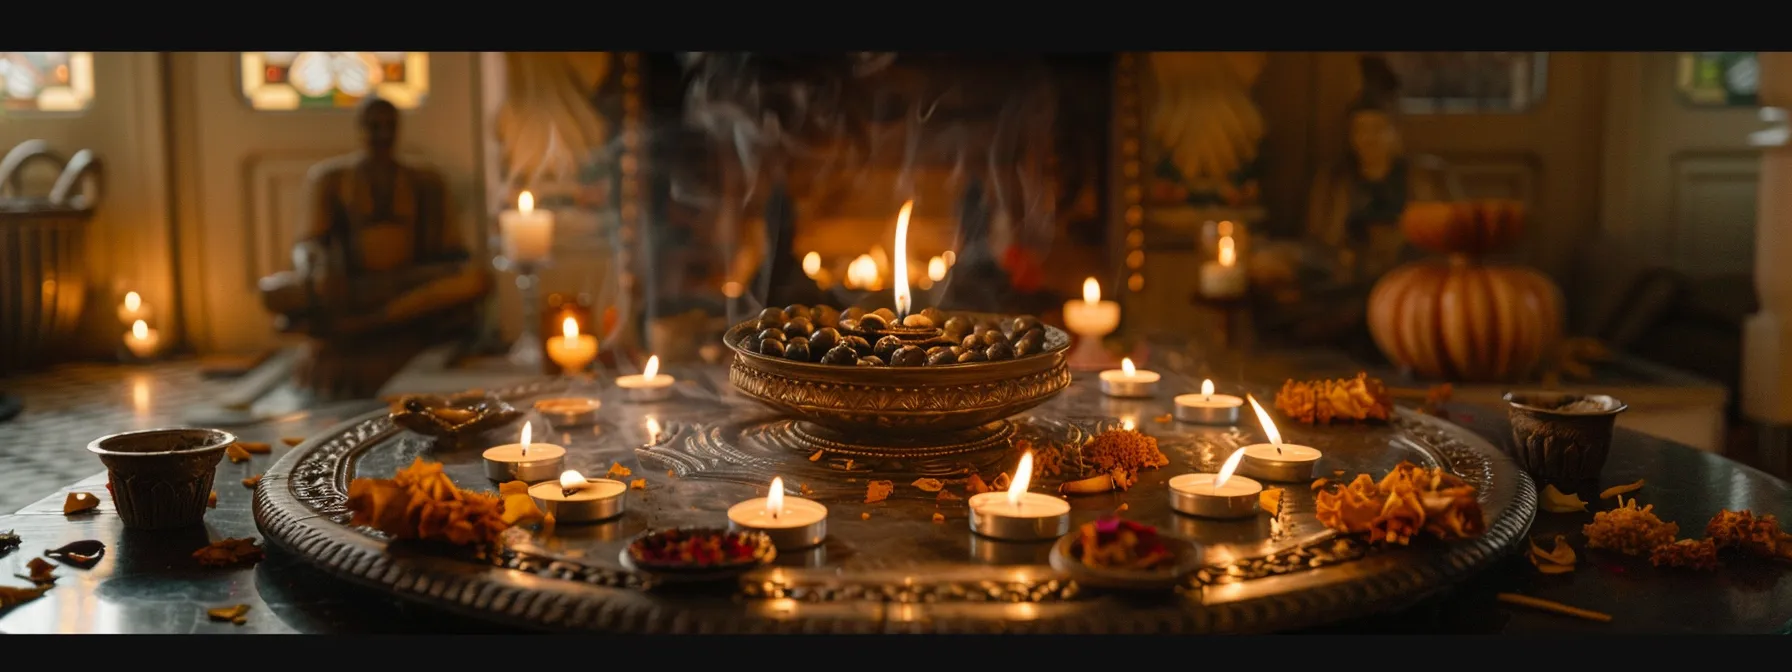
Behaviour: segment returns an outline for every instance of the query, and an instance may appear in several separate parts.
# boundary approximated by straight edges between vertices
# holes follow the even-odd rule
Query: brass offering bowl
[[[1043,403],[1071,384],[1065,354],[1071,338],[1060,329],[1044,325],[1044,344],[1040,353],[1004,360],[914,367],[850,366],[791,360],[749,351],[741,343],[760,329],[756,320],[750,320],[732,327],[724,336],[725,345],[736,351],[729,378],[738,391],[796,417],[850,437],[916,440],[927,436],[982,428]],[[950,345],[937,329],[894,328],[880,331],[916,345]]]

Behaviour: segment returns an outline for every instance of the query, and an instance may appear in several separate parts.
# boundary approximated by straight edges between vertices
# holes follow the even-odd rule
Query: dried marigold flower
[[[48,586],[41,586],[30,588],[20,588],[5,586],[0,586],[0,610],[4,610],[41,597],[48,590]]]
[[[26,564],[29,574],[27,578],[35,584],[39,585],[52,583],[57,579],[54,575],[55,565],[41,558],[34,558]]]
[[[1155,438],[1133,430],[1120,429],[1104,431],[1093,438],[1083,452],[1083,458],[1095,471],[1110,472],[1117,468],[1126,470],[1155,469],[1169,464],[1169,459],[1159,448]]]
[[[1347,486],[1324,489],[1316,495],[1316,518],[1329,528],[1351,534],[1368,534],[1372,543],[1407,544],[1417,533],[1424,532],[1441,539],[1455,539],[1477,536],[1485,531],[1485,522],[1474,487],[1442,469],[1425,469],[1409,463],[1400,463],[1378,482],[1367,474],[1360,474]]]
[[[242,448],[245,452],[253,454],[266,454],[271,453],[271,447],[268,443],[262,442],[250,442],[240,441],[235,444]]]
[[[420,457],[410,466],[398,471],[392,479],[357,478],[350,482],[347,505],[352,514],[350,524],[372,527],[396,538],[444,541],[459,545],[496,545],[500,534],[510,526],[503,518],[504,504],[497,496],[458,489],[443,471],[441,464],[425,462]]]
[[[622,465],[618,462],[613,462],[611,466],[606,473],[605,478],[616,480],[620,480],[629,476],[632,474],[632,470]]]
[[[1328,424],[1334,420],[1356,422],[1387,421],[1393,409],[1392,398],[1381,380],[1368,377],[1365,372],[1359,372],[1355,378],[1301,381],[1287,380],[1275,396],[1275,407],[1297,421],[1308,424]]]
[[[1583,532],[1588,539],[1588,547],[1611,550],[1630,555],[1643,555],[1658,546],[1672,543],[1680,531],[1677,524],[1660,520],[1652,511],[1653,505],[1638,508],[1635,499],[1629,499],[1625,505],[1612,510],[1595,513],[1593,522],[1583,526]]]
[[[202,565],[213,567],[223,567],[241,564],[252,564],[260,561],[263,557],[263,550],[254,538],[227,538],[213,543],[194,552],[191,556]]]
[[[1707,523],[1706,534],[1718,548],[1734,548],[1753,555],[1784,560],[1792,560],[1792,536],[1782,530],[1775,515],[1769,514],[1757,516],[1748,510],[1736,511],[1722,510]]]
[[[894,485],[892,481],[885,480],[869,481],[864,503],[874,503],[886,500],[894,490]]]
[[[1658,567],[1673,567],[1700,570],[1712,570],[1718,565],[1717,546],[1711,538],[1697,540],[1682,539],[1672,543],[1658,546],[1651,550],[1649,558],[1652,565]]]

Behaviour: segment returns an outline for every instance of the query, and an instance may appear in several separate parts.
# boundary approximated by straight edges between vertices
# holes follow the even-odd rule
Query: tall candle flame
[[[578,340],[579,334],[579,330],[577,322],[575,318],[569,316],[564,319],[563,324],[563,337],[568,341],[574,341]]]
[[[1097,280],[1093,277],[1088,277],[1083,284],[1083,288],[1082,293],[1084,302],[1088,304],[1094,304],[1099,302],[1101,298],[1100,286]]]
[[[145,320],[136,320],[132,326],[132,334],[135,339],[144,340],[148,338],[148,328]]]
[[[1201,392],[1205,400],[1210,401],[1215,390],[1215,386],[1210,379],[1205,379],[1202,384],[1201,388]]]
[[[141,306],[141,297],[137,292],[131,291],[126,294],[124,298],[124,306],[129,311],[137,311]]]
[[[586,479],[578,472],[574,470],[567,470],[560,475],[559,482],[563,490],[572,490],[581,487],[587,483]]]
[[[661,431],[661,428],[655,417],[648,416],[645,423],[650,443],[657,443],[658,437]]]
[[[1266,411],[1251,395],[1247,394],[1247,399],[1251,405],[1269,442],[1274,445],[1279,453],[1282,440],[1269,415]]]
[[[1136,371],[1135,365],[1133,363],[1129,358],[1123,358],[1122,363],[1122,371],[1127,376],[1131,376],[1135,375]]]
[[[904,204],[900,211],[896,227],[893,276],[894,284],[894,311],[899,319],[908,316],[912,301],[908,285],[907,256],[907,244],[908,230],[913,203],[912,199]]]
[[[532,423],[526,422],[521,432],[520,441],[520,451],[522,455],[527,455],[531,443],[532,433]]]
[[[1024,452],[1017,465],[1015,475],[1007,492],[1007,501],[1011,504],[1018,506],[1027,490],[1030,483],[1030,475],[1033,459],[1031,450]]]
[[[1234,240],[1230,236],[1220,237],[1218,244],[1218,261],[1221,266],[1230,267],[1236,263],[1236,253]]]
[[[773,519],[778,518],[784,509],[784,485],[781,477],[774,477],[767,495],[766,511]]]
[[[656,355],[652,355],[646,363],[643,370],[642,376],[644,381],[651,381],[655,379],[658,374],[659,366],[659,361]]]
[[[531,214],[534,208],[534,199],[532,195],[529,191],[523,191],[518,198],[518,211],[525,216]]]
[[[1231,478],[1235,471],[1239,466],[1245,454],[1244,448],[1241,448],[1234,451],[1222,466],[1213,482],[1213,487],[1216,489],[1222,485]]]
[[[813,278],[819,273],[821,266],[821,260],[819,254],[814,251],[806,253],[802,261],[802,268],[806,276]]]

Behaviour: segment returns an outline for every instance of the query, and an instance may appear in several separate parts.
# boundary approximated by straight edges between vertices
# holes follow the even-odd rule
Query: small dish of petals
[[[776,556],[776,550],[767,534],[756,531],[736,531],[719,528],[697,527],[682,527],[669,529],[649,530],[639,535],[624,548],[620,555],[620,562],[630,570],[647,574],[662,581],[683,583],[727,580],[771,562]]]

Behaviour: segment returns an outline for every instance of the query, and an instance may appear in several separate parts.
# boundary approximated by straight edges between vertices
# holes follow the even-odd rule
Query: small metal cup
[[[1627,410],[1627,404],[1607,395],[1585,395],[1548,391],[1513,391],[1502,396],[1509,405],[1509,418],[1515,447],[1513,454],[1515,461],[1532,476],[1543,480],[1564,483],[1597,479],[1608,457],[1617,415]],[[1590,402],[1591,409],[1586,411],[1558,410],[1563,406],[1577,401]]]
[[[108,487],[121,520],[127,528],[161,530],[202,525],[213,483],[215,471],[227,448],[238,440],[233,434],[215,429],[191,428],[164,428],[121,433],[100,438],[90,443],[87,449],[97,455],[108,470]]]

